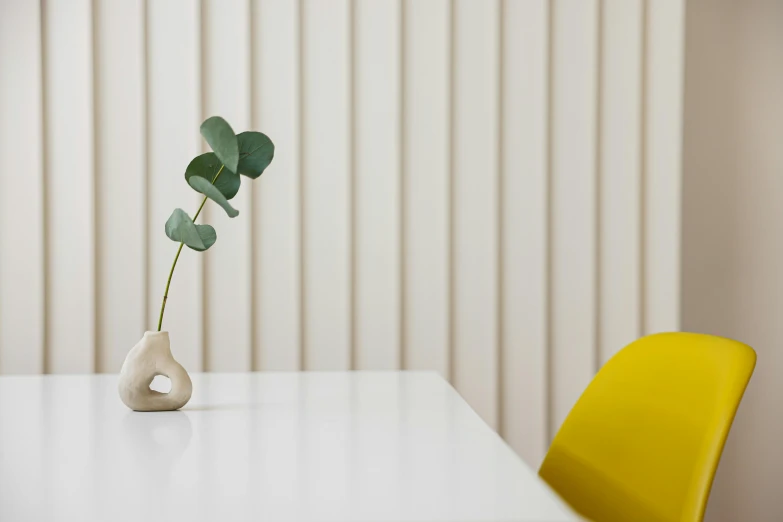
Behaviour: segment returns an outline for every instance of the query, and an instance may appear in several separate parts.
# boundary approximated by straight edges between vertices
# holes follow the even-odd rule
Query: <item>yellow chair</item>
[[[595,522],[702,522],[712,482],[724,444],[737,409],[755,366],[756,356],[752,348],[738,342],[714,336],[688,333],[667,333],[648,336],[634,342],[615,355],[598,373],[571,411],[557,434],[538,474],[580,514]]]

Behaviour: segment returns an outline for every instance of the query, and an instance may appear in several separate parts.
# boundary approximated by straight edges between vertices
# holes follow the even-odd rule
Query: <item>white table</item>
[[[126,409],[116,394],[116,375],[0,377],[0,521],[165,522],[284,521],[512,521],[561,522],[579,520],[560,499],[522,462],[443,379],[433,373],[410,372],[194,374],[194,396],[181,412],[139,413]]]

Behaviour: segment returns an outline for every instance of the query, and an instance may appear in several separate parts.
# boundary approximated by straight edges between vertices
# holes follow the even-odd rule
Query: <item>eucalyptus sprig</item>
[[[214,200],[232,219],[240,213],[228,202],[238,193],[241,183],[240,174],[252,179],[258,178],[271,162],[274,156],[274,145],[268,137],[261,132],[247,131],[236,135],[228,123],[222,117],[214,116],[201,123],[200,132],[213,151],[198,156],[191,161],[185,172],[185,181],[196,191],[205,196],[192,219],[186,212],[178,208],[174,210],[165,225],[165,233],[171,239],[180,244],[170,270],[163,297],[157,330],[161,330],[166,303],[173,274],[182,249],[186,245],[193,250],[201,252],[210,248],[216,241],[217,236],[214,228],[208,224],[197,225],[195,222],[208,199]]]

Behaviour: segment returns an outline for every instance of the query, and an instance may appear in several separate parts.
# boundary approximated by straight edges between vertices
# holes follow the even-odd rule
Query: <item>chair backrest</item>
[[[755,367],[756,355],[752,348],[738,342],[714,336],[688,333],[664,333],[639,339],[616,354],[599,372],[573,408],[558,432],[539,471],[540,476],[549,484],[580,514],[596,522],[701,522],[716,468],[737,408]]]

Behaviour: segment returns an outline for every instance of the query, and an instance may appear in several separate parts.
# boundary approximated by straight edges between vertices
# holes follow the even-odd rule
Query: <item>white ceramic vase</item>
[[[136,411],[168,411],[180,409],[189,401],[192,391],[192,382],[187,372],[173,357],[170,347],[169,333],[164,331],[158,332],[147,331],[142,338],[129,352],[120,371],[119,386],[119,395],[125,405]],[[158,375],[169,377],[172,386],[168,393],[163,393],[149,389],[153,378]]]

